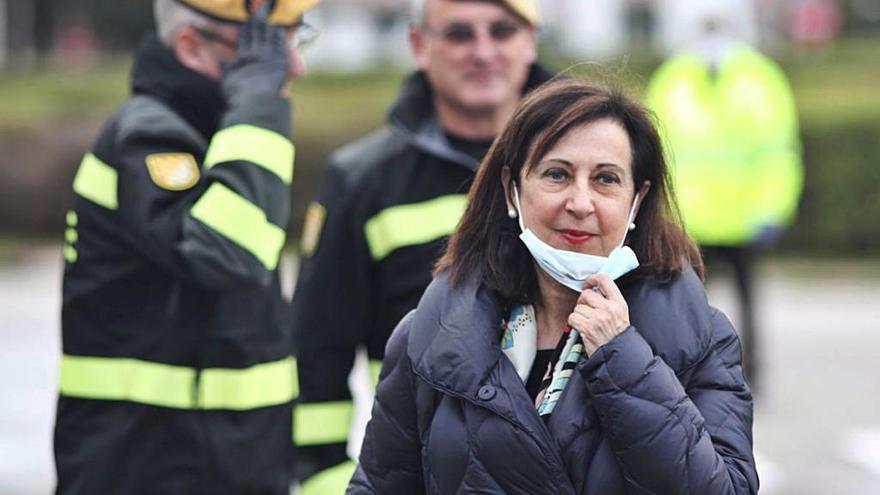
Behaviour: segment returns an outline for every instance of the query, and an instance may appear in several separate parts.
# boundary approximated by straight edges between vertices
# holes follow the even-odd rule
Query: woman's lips
[[[559,231],[562,237],[568,242],[575,245],[579,245],[585,243],[595,236],[587,232],[577,230],[565,229],[560,231]]]

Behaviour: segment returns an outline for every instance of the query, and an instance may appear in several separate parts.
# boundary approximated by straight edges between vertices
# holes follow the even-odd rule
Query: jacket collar
[[[137,52],[132,72],[132,93],[149,95],[162,101],[192,125],[207,139],[215,133],[226,105],[219,83],[182,65],[171,50],[166,47],[153,35],[148,35],[142,42]]]
[[[481,285],[468,284],[454,288],[450,287],[446,273],[435,278],[426,290],[413,316],[407,351],[414,373],[433,387],[489,410],[516,425],[538,442],[546,446],[553,445],[553,436],[540,418],[513,365],[501,352],[501,318],[507,316],[498,300]],[[565,476],[562,461],[557,450],[547,447],[547,461],[559,474],[558,484],[561,493],[574,493],[570,480]]]
[[[467,397],[474,398],[479,396],[479,390],[487,381],[492,370],[496,367],[503,356],[500,347],[502,310],[497,301],[481,286],[469,285],[453,288],[449,286],[447,276],[443,273],[433,281],[426,290],[415,314],[408,353],[416,373],[437,387]]]
[[[529,430],[542,435],[539,417],[514,366],[501,350],[501,319],[506,316],[500,303],[483,286],[469,285],[453,288],[449,286],[447,275],[441,274],[428,286],[414,316],[408,349],[408,354],[415,373],[434,387],[486,408]],[[517,403],[531,405],[527,408],[517,407]]]
[[[452,147],[445,136],[444,130],[437,119],[433,103],[433,92],[425,72],[417,71],[405,81],[400,95],[389,113],[389,121],[393,130],[398,133],[408,142],[417,148],[427,153],[475,171],[479,163],[467,154]],[[525,94],[551,79],[554,75],[536,63],[530,67],[529,75],[522,94]]]

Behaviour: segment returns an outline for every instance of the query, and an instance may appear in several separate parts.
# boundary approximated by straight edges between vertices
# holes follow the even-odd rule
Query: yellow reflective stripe
[[[466,196],[457,194],[444,196],[420,203],[399,205],[387,208],[368,220],[365,226],[366,239],[373,259],[378,261],[397,249],[402,247],[421,244],[432,241],[452,233],[466,208]]]
[[[260,208],[220,183],[214,183],[209,188],[190,210],[193,217],[232,241],[256,257],[269,270],[274,270],[277,266],[280,252],[285,240],[285,230],[267,221],[266,215]]]
[[[204,409],[218,409],[243,410],[280,404],[291,401],[298,395],[296,373],[296,365],[293,357],[274,362],[263,363],[244,369],[229,369],[213,368],[203,370],[200,378],[199,397],[200,407]]]
[[[90,399],[127,401],[169,408],[188,409],[194,408],[195,404],[194,386],[196,373],[194,369],[126,358],[85,357],[81,356],[63,355],[61,361],[60,393],[65,396]]]
[[[370,359],[368,364],[369,368],[370,377],[372,378],[372,383],[374,387],[378,384],[381,371],[382,364],[382,360],[374,360]]]
[[[74,246],[69,245],[65,245],[63,249],[63,255],[65,259],[68,263],[75,263],[78,258],[78,253]]]
[[[335,402],[305,403],[298,404],[294,411],[293,438],[294,443],[299,446],[320,445],[324,444],[343,443],[347,441],[354,410],[352,401],[337,401]]]
[[[204,165],[206,169],[210,168],[220,163],[234,161],[245,161],[253,163],[275,174],[286,184],[290,184],[292,180],[295,151],[293,144],[289,139],[273,131],[247,124],[240,124],[223,129],[215,134],[207,151]]]
[[[347,487],[354,473],[357,465],[351,460],[342,463],[319,472],[305,480],[300,487],[300,495],[317,495],[340,494],[345,493]]]
[[[67,212],[66,217],[66,221],[68,226],[72,227],[76,227],[78,222],[78,217],[75,211],[71,210]]]
[[[100,160],[93,153],[87,153],[83,159],[76,174],[73,184],[73,189],[75,193],[95,203],[108,209],[114,210],[118,208],[117,190],[118,174],[116,170]]]
[[[87,399],[127,401],[156,406],[180,409],[212,409],[243,410],[271,406],[292,401],[296,394],[295,361],[290,358],[241,369],[223,368],[208,368],[201,371],[201,378],[195,368],[171,365],[136,359],[77,356],[64,354],[61,360],[60,394],[64,396]]]

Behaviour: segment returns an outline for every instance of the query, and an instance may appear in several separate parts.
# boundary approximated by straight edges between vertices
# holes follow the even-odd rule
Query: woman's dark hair
[[[516,219],[509,219],[501,172],[505,166],[510,168],[510,180],[518,183],[523,167],[527,171],[573,128],[608,117],[622,125],[628,136],[632,147],[634,184],[637,190],[647,180],[651,186],[641,205],[636,221],[638,228],[628,235],[629,244],[640,260],[638,275],[666,280],[690,266],[702,277],[703,265],[699,250],[682,228],[660,139],[651,114],[640,104],[615,91],[583,81],[563,79],[551,82],[534,91],[522,101],[507,126],[493,144],[477,173],[468,195],[468,205],[456,231],[450,239],[445,253],[436,264],[435,273],[448,272],[451,284],[457,286],[469,280],[481,282],[509,304],[539,303],[536,271],[532,257],[519,238],[520,229]]]

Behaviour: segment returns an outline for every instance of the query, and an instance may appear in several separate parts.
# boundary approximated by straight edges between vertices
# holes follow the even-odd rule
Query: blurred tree
[[[50,51],[53,45],[56,15],[59,6],[65,3],[59,0],[33,0],[34,17],[33,18],[33,34],[34,46],[41,58]]]
[[[847,20],[847,28],[852,32],[866,33],[871,32],[875,33],[880,32],[880,3],[876,0],[851,0],[844,3]]]
[[[153,28],[152,0],[81,0],[78,4],[87,8],[100,45],[106,49],[113,51],[127,51],[136,46],[142,36]]]

